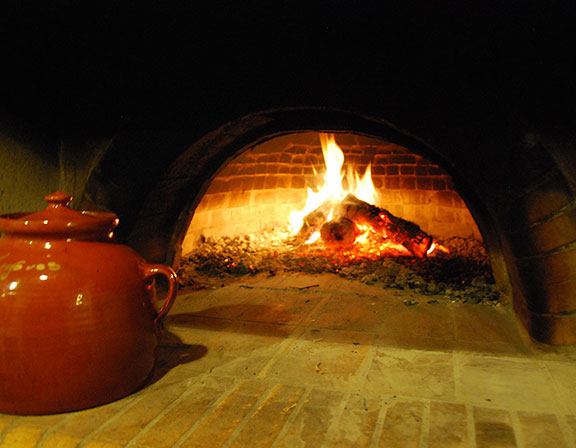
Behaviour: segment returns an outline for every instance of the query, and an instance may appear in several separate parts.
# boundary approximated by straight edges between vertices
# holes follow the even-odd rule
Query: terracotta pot
[[[130,248],[112,242],[112,230],[118,223],[117,217],[110,213],[77,212],[68,208],[71,197],[59,192],[45,197],[50,204],[44,211],[0,216],[0,229],[4,234],[0,241],[0,412],[19,414],[44,414],[82,409],[109,402],[129,394],[141,387],[152,372],[163,319],[173,304],[177,292],[176,275],[170,267],[148,264]],[[156,275],[164,275],[170,284],[167,299],[159,312],[154,304],[152,283]]]

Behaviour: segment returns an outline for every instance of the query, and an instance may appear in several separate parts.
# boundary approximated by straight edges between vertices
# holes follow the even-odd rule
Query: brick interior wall
[[[314,132],[304,132],[277,137],[249,149],[226,164],[214,178],[195,211],[183,244],[183,255],[192,250],[201,236],[208,237],[232,236],[259,232],[268,228],[287,225],[290,211],[303,208],[307,193],[307,186],[314,188],[321,185],[324,163],[318,133]],[[395,215],[416,223],[426,232],[440,238],[457,236],[481,238],[479,231],[463,200],[454,189],[450,176],[433,162],[402,147],[385,141],[352,134],[336,134],[336,142],[345,155],[344,169],[351,164],[361,175],[371,163],[373,180],[381,195],[379,206],[384,207]]]

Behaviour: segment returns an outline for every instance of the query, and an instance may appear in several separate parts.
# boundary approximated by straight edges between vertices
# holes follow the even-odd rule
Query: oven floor
[[[120,447],[384,447],[391,448],[414,447],[576,447],[576,352],[574,348],[553,349],[532,344],[519,326],[509,307],[452,303],[446,298],[431,302],[431,297],[348,281],[333,275],[293,275],[273,277],[251,277],[214,289],[182,293],[166,321],[167,333],[162,342],[155,378],[143,390],[121,400],[98,408],[60,415],[19,417],[0,414],[0,447],[116,448]]]

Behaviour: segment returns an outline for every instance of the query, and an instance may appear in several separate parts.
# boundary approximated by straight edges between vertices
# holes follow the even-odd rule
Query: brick
[[[391,155],[389,159],[389,163],[404,164],[416,164],[416,157],[413,155]]]
[[[415,167],[413,166],[401,166],[400,169],[401,174],[406,175],[411,175],[415,174]]]
[[[209,446],[221,446],[230,436],[258,401],[262,395],[266,393],[269,385],[262,381],[244,381],[208,415],[204,417],[180,446],[184,448],[194,447],[203,448]]]
[[[75,448],[79,446],[82,441],[82,438],[71,436],[67,434],[63,434],[59,432],[57,432],[49,435],[44,439],[42,444],[42,448]]]
[[[385,182],[385,178],[382,176],[376,176],[378,177],[373,177],[373,183],[376,188],[379,189],[383,190],[384,188]]]
[[[267,166],[267,174],[276,174],[279,172],[280,166],[276,164],[270,164],[268,165]]]
[[[366,150],[365,147],[361,146],[355,146],[348,149],[346,154],[359,155],[364,155],[366,154]]]
[[[572,345],[576,344],[576,316],[563,316],[531,313],[529,318],[530,322],[531,336],[538,341],[554,345]]]
[[[453,206],[458,208],[465,209],[466,213],[470,216],[471,216],[466,204],[462,198],[458,195],[455,195],[453,198]]]
[[[284,163],[292,163],[292,157],[290,154],[286,153],[283,153],[280,155],[279,162]]]
[[[214,194],[206,195],[207,203],[207,209],[212,210],[222,209],[228,207],[228,201],[229,197],[228,193],[220,193]]]
[[[406,215],[404,206],[399,204],[391,204],[388,208],[389,211],[394,215],[398,217],[401,217]]]
[[[576,278],[559,283],[541,283],[536,285],[532,279],[526,282],[526,285],[532,287],[529,291],[533,293],[528,299],[529,306],[532,311],[542,313],[570,313],[576,311]]]
[[[435,197],[438,204],[445,207],[450,207],[450,209],[453,205],[453,196],[452,192],[448,191],[442,191],[436,193]]]
[[[435,190],[439,191],[446,190],[447,188],[446,181],[443,179],[433,179],[433,184],[432,188]]]
[[[141,429],[161,413],[166,407],[180,396],[186,389],[188,385],[186,382],[182,382],[150,391],[142,396],[142,397],[137,403],[126,410],[109,423],[101,427],[98,432],[94,435],[93,439],[102,441],[111,440],[123,443],[127,443],[139,433]]]
[[[400,167],[397,165],[389,165],[385,167],[386,169],[386,174],[391,175],[398,175],[400,171]]]
[[[4,435],[2,447],[12,448],[35,448],[46,430],[46,428],[39,427],[25,424],[26,423],[22,423],[7,431]]]
[[[518,412],[518,417],[520,425],[520,429],[524,436],[525,444],[525,448],[568,448],[567,442],[562,435],[562,431],[555,415],[551,414],[544,414],[524,412]]]
[[[263,163],[258,163],[260,164],[256,165],[256,174],[266,174],[268,169],[268,165]]]
[[[291,187],[297,189],[302,189],[306,188],[306,183],[304,178],[300,176],[292,176],[291,179]]]
[[[321,178],[317,176],[313,175],[314,176],[307,176],[303,179],[305,179],[306,186],[311,188],[315,190],[316,192],[324,184],[324,180]]]
[[[474,407],[474,422],[476,437],[476,444],[477,448],[484,448],[505,447],[516,448],[516,438],[512,424],[511,417],[507,411],[496,409],[491,409]]]
[[[304,394],[305,389],[301,387],[282,385],[276,385],[269,395],[250,419],[229,447],[234,448],[252,447],[256,448],[260,447],[265,448],[271,446],[283,428],[287,420],[294,411],[299,399]]]
[[[200,212],[195,212],[193,216],[192,220],[190,224],[190,228],[200,228],[209,227],[211,223],[211,212],[207,211],[206,212],[202,211]]]
[[[378,153],[376,154],[375,154],[373,159],[374,161],[374,165],[379,166],[389,164],[390,162],[391,155],[389,154],[384,154]]]
[[[456,448],[466,448],[470,446],[467,430],[467,420],[466,407],[462,404],[431,402],[430,419],[428,448],[443,448],[447,447]]]
[[[291,190],[285,189],[277,189],[274,191],[275,197],[275,202],[278,206],[280,204],[284,204],[289,203],[292,197],[292,193]],[[278,216],[280,212],[280,208],[277,207],[277,209],[274,216]]]
[[[290,188],[291,184],[291,176],[277,176],[277,188],[283,189],[288,188]]]
[[[322,157],[322,150],[320,146],[316,145],[312,146],[310,146],[306,148],[306,154],[310,156]]]
[[[360,393],[353,393],[350,396],[336,424],[328,435],[326,445],[331,446],[356,448],[369,447],[374,433],[382,402],[380,398],[371,397]]]
[[[243,190],[249,190],[253,189],[254,181],[254,177],[252,176],[244,176],[246,177],[242,177],[241,187],[239,187]]]
[[[355,167],[361,165],[361,156],[345,154],[344,162],[344,166],[345,170],[348,166]]]
[[[545,252],[554,249],[571,242],[576,241],[576,209],[573,209],[551,219],[541,223],[529,230],[529,239],[533,246],[536,253]]]
[[[231,164],[227,164],[218,172],[218,176],[223,177],[227,177],[229,176],[237,173],[237,169],[235,165]]]
[[[400,187],[400,178],[395,176],[394,177],[390,177],[386,178],[385,184],[385,188],[388,189],[399,189]]]
[[[280,164],[282,165],[278,165],[278,173],[281,174],[290,174],[291,170],[291,166],[286,164]]]
[[[14,415],[12,415],[0,414],[0,436],[2,435],[3,431],[15,422],[19,417]]]
[[[276,446],[280,447],[291,448],[295,446],[311,446],[309,447],[321,446],[327,432],[337,414],[337,410],[344,398],[343,392],[336,391],[313,389],[302,405],[293,421],[292,421]]]
[[[412,190],[416,188],[416,178],[414,177],[400,177],[400,187],[407,190]]]
[[[438,207],[435,212],[434,216],[434,220],[437,222],[442,223],[451,223],[455,221],[454,213],[451,209],[444,207]]]
[[[299,166],[291,166],[290,170],[290,174],[298,175],[302,175],[304,172],[303,167]]]
[[[415,174],[418,175],[427,175],[429,174],[429,170],[427,166],[417,165],[415,168]]]
[[[242,183],[244,178],[239,176],[235,176],[230,179],[227,184],[228,184],[228,192],[241,190],[242,186]]]
[[[124,408],[135,400],[134,395],[121,400],[95,408],[85,410],[73,414],[61,425],[57,428],[59,433],[79,438],[83,438],[94,431],[116,415]]]
[[[251,163],[253,164],[245,165],[239,168],[238,173],[238,174],[243,176],[248,175],[252,175],[257,173],[257,169],[259,165],[257,164]]]
[[[255,177],[254,178],[253,185],[253,189],[257,190],[266,188],[264,186],[265,180],[265,176],[257,176]]]
[[[430,175],[442,175],[446,174],[444,170],[443,170],[439,167],[435,165],[432,165],[428,167],[428,171]]]
[[[243,153],[236,159],[234,159],[234,162],[243,163],[253,163],[257,161],[257,155],[253,149],[246,151]]]
[[[545,283],[553,284],[570,280],[576,277],[576,249],[567,250],[549,255],[543,258],[530,260],[521,262],[521,270],[526,278],[531,277]]]
[[[287,149],[286,151],[292,154],[305,154],[307,150],[307,148],[301,145],[296,145]]]
[[[223,178],[215,178],[211,183],[207,193],[212,194],[225,192],[229,191],[228,186],[228,181]]]
[[[170,447],[180,439],[224,393],[228,389],[233,385],[233,378],[208,377],[191,386],[179,400],[174,407],[164,414],[150,427],[145,430],[138,438],[135,445],[141,447],[162,448],[166,448]]]
[[[125,443],[120,443],[109,441],[91,440],[86,443],[82,445],[82,448],[121,448],[125,447]]]
[[[404,200],[407,204],[414,205],[421,205],[426,203],[425,198],[424,200],[424,195],[421,191],[413,190],[409,192],[407,193],[409,194],[404,195]],[[420,212],[424,212],[424,207],[419,207]]]
[[[265,189],[272,189],[276,187],[277,185],[277,177],[273,175],[269,175],[265,177],[264,184]]]
[[[569,415],[567,416],[566,417],[566,421],[569,428],[570,429],[573,441],[576,442],[576,416],[574,415]]]
[[[280,162],[280,153],[275,153],[273,154],[269,154],[264,157],[263,157],[262,161],[265,162],[272,164],[275,163],[273,164]]]
[[[418,177],[417,180],[417,188],[420,190],[432,190],[433,188],[433,180],[430,178],[422,177]]]
[[[250,204],[251,197],[251,193],[242,191],[235,194],[234,194],[230,197],[229,204],[229,208],[233,208],[242,207],[246,206]]]
[[[365,155],[361,157],[361,164],[366,167],[367,166],[372,164],[372,159],[373,159],[372,155]]]
[[[418,448],[422,429],[422,418],[424,406],[422,402],[410,401],[400,401],[392,404],[388,407],[383,425],[381,437],[378,446],[381,448]]]
[[[372,166],[371,174],[375,176],[385,176],[387,173],[387,167],[382,165],[377,165],[373,167]]]
[[[510,205],[510,214],[518,214],[520,219],[527,221],[529,223],[533,223],[550,215],[564,208],[574,200],[574,196],[564,180],[559,173],[539,187],[527,193],[526,195],[514,200]]]

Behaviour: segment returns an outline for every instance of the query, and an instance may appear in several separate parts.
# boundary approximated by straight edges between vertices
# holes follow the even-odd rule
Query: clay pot
[[[68,208],[71,197],[60,192],[45,197],[50,205],[42,212],[5,215],[0,217],[0,229],[4,234],[0,241],[0,412],[18,414],[44,414],[83,409],[115,400],[133,392],[143,385],[153,370],[163,319],[173,304],[177,291],[176,275],[170,267],[148,264],[130,248],[112,242],[112,230],[118,223],[117,217],[110,213],[77,212]],[[156,275],[164,275],[169,281],[169,290],[164,305],[158,311],[154,302],[152,284]]]

